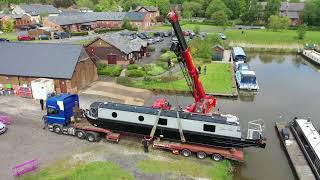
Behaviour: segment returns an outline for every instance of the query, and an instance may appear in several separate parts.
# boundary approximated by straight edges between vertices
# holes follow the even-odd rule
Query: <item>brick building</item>
[[[10,20],[14,21],[15,28],[19,28],[19,27],[33,24],[33,22],[30,16],[25,14],[17,14],[19,15],[11,14],[0,14],[0,19],[1,23],[5,23],[3,22]]]
[[[12,14],[21,15],[25,14],[30,16],[33,22],[39,23],[41,20],[41,14],[46,14],[50,17],[51,16],[58,16],[60,13],[59,9],[56,8],[52,5],[34,4],[22,4],[20,5],[12,5]]]
[[[291,19],[291,25],[295,26],[300,24],[302,21],[300,18],[300,13],[304,8],[304,3],[295,3],[285,2],[281,2],[280,10],[279,15],[281,16],[285,16]]]
[[[156,23],[156,21],[157,23],[156,18],[160,16],[160,12],[158,7],[148,6],[139,6],[134,10],[132,11],[135,12],[139,12],[146,13],[148,18],[150,18],[150,19],[152,23]]]
[[[55,89],[57,93],[63,92],[64,93],[70,92],[71,93],[75,93],[84,88],[94,81],[98,79],[97,67],[88,55],[82,45],[60,44],[46,43],[48,44],[40,43],[12,43],[0,43],[0,83],[4,88],[7,84],[11,84],[17,88],[20,86],[26,85],[30,87],[31,81],[40,78],[46,78],[53,79],[55,83]]]
[[[143,41],[137,39],[131,40],[127,37],[121,36],[120,33],[115,33],[103,37],[99,37],[86,46],[86,49],[91,58],[100,63],[109,64],[127,65],[133,63],[138,59],[146,55],[147,49],[147,43]]]

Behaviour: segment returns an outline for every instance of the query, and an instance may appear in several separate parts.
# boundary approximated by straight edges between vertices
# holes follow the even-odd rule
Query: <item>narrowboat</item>
[[[266,144],[263,132],[263,127],[259,130],[253,130],[248,128],[248,132],[242,132],[237,116],[217,114],[206,115],[179,111],[155,109],[151,107],[139,106],[108,102],[94,102],[86,112],[86,116],[89,122],[94,126],[118,132],[122,132],[136,134],[146,136],[150,135],[153,128],[156,127],[155,136],[167,140],[175,142],[180,142],[181,138],[181,130],[187,143],[194,144],[198,144],[219,147],[234,148],[257,147],[264,148]]]
[[[241,61],[242,61],[246,62],[247,60],[246,55],[244,51],[241,47],[233,47],[232,52],[232,57],[234,62]]]

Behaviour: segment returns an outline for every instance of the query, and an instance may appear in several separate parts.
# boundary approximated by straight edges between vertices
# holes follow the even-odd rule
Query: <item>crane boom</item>
[[[188,75],[191,80],[191,88],[192,94],[196,102],[188,106],[184,111],[202,113],[206,114],[211,112],[214,108],[216,105],[216,100],[217,99],[212,96],[206,95],[205,91],[199,77],[199,73],[193,63],[191,53],[189,48],[184,37],[181,27],[179,23],[179,19],[175,11],[171,11],[168,15],[168,18],[172,26],[177,37],[179,43],[172,46],[171,48],[176,54],[178,58],[179,63],[181,63],[181,68],[186,68],[187,75]]]

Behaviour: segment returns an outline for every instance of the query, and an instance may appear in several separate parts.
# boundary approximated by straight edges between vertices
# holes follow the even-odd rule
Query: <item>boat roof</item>
[[[320,145],[319,147],[320,141],[320,136],[319,134],[313,125],[311,121],[304,119],[297,119],[295,120],[301,129],[306,139],[307,139],[309,143],[312,147],[315,153],[316,153],[319,159],[320,156]]]
[[[250,75],[255,76],[255,72],[250,70],[242,70],[241,73],[243,75]]]
[[[209,122],[213,123],[226,124],[231,124],[240,126],[237,120],[234,119],[234,117],[225,116],[218,114],[209,115],[205,115],[180,111],[168,110],[162,110],[161,112],[161,116],[165,116],[170,117],[177,118],[177,112],[179,113],[179,117],[183,119],[187,119],[192,120]],[[99,108],[113,109],[116,110],[134,112],[147,114],[158,115],[159,113],[159,109],[151,108],[153,107],[140,106],[124,104],[118,103],[106,102],[104,103],[99,105]],[[91,105],[95,106],[98,105],[94,103]]]
[[[236,56],[239,55],[246,56],[246,55],[244,51],[241,47],[233,47],[234,56],[235,54]]]

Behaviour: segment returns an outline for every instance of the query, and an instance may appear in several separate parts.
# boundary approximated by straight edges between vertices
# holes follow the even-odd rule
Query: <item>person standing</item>
[[[172,67],[171,66],[171,61],[170,57],[167,61],[168,68]]]
[[[204,66],[204,75],[206,75],[207,68],[208,67]]]
[[[148,145],[148,139],[145,137],[144,136],[142,143],[144,148],[144,152],[147,153],[149,152]]]
[[[201,74],[201,66],[199,64],[198,69],[198,73]]]
[[[40,104],[42,112],[44,109],[44,100],[42,99],[40,99]]]

